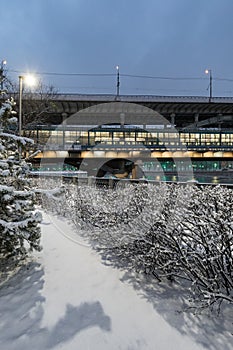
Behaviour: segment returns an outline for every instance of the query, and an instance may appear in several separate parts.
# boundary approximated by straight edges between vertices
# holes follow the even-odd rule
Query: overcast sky
[[[10,77],[17,78],[18,72],[35,71],[40,73],[40,78],[47,84],[52,84],[61,92],[84,93],[116,93],[116,65],[120,66],[120,94],[188,95],[208,96],[208,89],[209,78],[204,73],[205,68],[211,68],[213,77],[213,96],[233,96],[233,0],[62,0],[0,0],[0,41],[1,45],[0,60],[6,59]],[[157,79],[126,77],[125,75],[142,75],[166,78],[199,78],[194,80]],[[65,76],[46,75],[41,73],[64,73],[90,74],[89,76]],[[95,77],[91,74],[112,74],[112,76]],[[232,80],[218,80],[219,78]]]

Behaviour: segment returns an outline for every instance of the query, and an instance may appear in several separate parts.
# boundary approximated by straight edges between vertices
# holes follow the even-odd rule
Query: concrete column
[[[134,164],[132,170],[132,179],[138,179],[143,177],[143,172],[141,168],[142,164],[142,160],[137,160]]]
[[[199,113],[196,113],[195,116],[195,123],[198,123],[199,121]]]
[[[125,122],[125,113],[120,113],[120,119],[121,127],[124,128]]]
[[[171,124],[174,125],[175,125],[175,113],[172,113],[171,116]]]
[[[68,116],[68,114],[64,112],[63,114],[62,112],[62,121],[63,125],[66,125],[66,121]]]
[[[137,164],[134,164],[132,168],[132,179],[136,179],[137,177]]]
[[[68,115],[66,114],[68,113],[62,113],[62,123],[65,127],[66,123],[66,120]],[[65,146],[65,132],[63,129],[63,149]]]

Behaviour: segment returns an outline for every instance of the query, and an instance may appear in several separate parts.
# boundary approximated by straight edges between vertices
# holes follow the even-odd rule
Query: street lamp
[[[117,92],[117,98],[119,96],[120,82],[119,68],[118,64],[116,67],[117,73],[117,86],[116,84]]]
[[[29,74],[24,76],[20,75],[19,78],[19,136],[22,136],[22,101],[23,87],[23,83],[24,81],[27,86],[31,86],[32,87],[36,85],[36,79],[33,75]]]
[[[212,70],[210,69],[206,69],[205,72],[205,74],[209,75],[210,80],[209,81],[209,89],[210,93],[209,98],[209,102],[211,102],[212,98]]]
[[[24,81],[27,86],[35,86],[36,82],[36,78],[32,75],[26,75],[24,76],[20,75],[19,78],[19,135],[21,138],[22,134],[22,103],[23,87],[23,83]],[[22,151],[21,146],[19,146],[19,160],[21,160],[21,155]]]
[[[4,77],[5,79],[4,72],[4,67],[7,63],[7,62],[6,60],[2,60],[1,63],[0,69],[0,73],[1,89],[1,93],[3,92],[4,82]]]

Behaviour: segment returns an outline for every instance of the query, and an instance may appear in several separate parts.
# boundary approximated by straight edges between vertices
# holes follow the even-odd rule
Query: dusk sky
[[[208,96],[209,77],[203,72],[208,68],[212,69],[213,83],[213,96],[233,96],[233,0],[60,0],[1,0],[0,19],[1,26],[0,35],[1,48],[0,53],[0,60],[7,59],[8,76],[17,79],[18,75],[27,71],[40,73],[39,77],[46,85],[54,85],[60,92],[83,93],[116,93],[116,65],[120,66],[120,94],[190,95]],[[143,78],[127,77],[126,75],[156,77],[154,78]],[[94,74],[109,74],[109,76],[94,76]],[[78,74],[90,74],[85,77]],[[62,75],[54,75],[50,73],[58,73]],[[196,78],[183,80],[180,78]]]

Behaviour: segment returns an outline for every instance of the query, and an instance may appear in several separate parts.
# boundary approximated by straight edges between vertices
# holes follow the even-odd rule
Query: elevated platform
[[[48,98],[48,95],[34,94],[23,94],[23,111],[28,114],[36,110],[44,100],[44,107],[43,119],[46,115],[46,124],[59,124],[74,114],[86,108],[112,102],[121,102],[132,103],[149,108],[164,116],[170,122],[176,125],[177,128],[190,127],[195,128],[195,124],[209,120],[206,125],[227,128],[232,128],[232,119],[228,117],[233,116],[233,98],[229,97],[212,97],[211,100],[207,97],[199,96],[166,96],[144,95],[121,95],[119,96],[107,94],[59,94],[55,94]],[[0,98],[4,98],[13,96],[17,102],[18,96],[15,94],[11,94]]]

